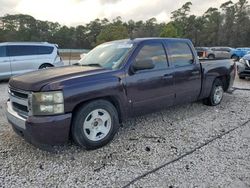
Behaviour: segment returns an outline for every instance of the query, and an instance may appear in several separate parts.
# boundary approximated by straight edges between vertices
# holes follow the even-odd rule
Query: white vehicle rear
[[[0,80],[10,78],[11,76],[21,74],[32,71],[45,68],[63,66],[63,63],[58,53],[57,46],[54,44],[46,43],[18,42],[10,42],[8,43],[0,43]]]

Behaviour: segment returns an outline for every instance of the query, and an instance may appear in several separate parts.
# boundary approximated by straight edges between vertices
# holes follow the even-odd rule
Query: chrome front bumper
[[[10,101],[7,102],[6,114],[8,121],[15,126],[24,130],[26,129],[26,119],[22,117],[16,112],[13,109]]]

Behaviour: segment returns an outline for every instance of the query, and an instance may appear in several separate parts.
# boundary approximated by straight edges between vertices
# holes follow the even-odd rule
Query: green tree
[[[163,29],[160,34],[160,37],[171,37],[176,38],[180,36],[178,36],[178,32],[177,30],[172,22],[171,22],[167,24]]]
[[[97,44],[99,44],[110,41],[115,40],[124,39],[129,37],[128,31],[126,27],[122,25],[115,25],[112,24],[108,25],[104,28],[103,28],[101,32],[97,37]]]

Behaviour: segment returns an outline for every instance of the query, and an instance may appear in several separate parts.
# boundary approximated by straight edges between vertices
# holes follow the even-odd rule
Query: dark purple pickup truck
[[[9,82],[9,99],[7,103],[7,117],[16,133],[22,136],[30,142],[39,146],[45,146],[61,144],[67,142],[70,137],[78,144],[87,149],[94,149],[105,145],[113,138],[118,129],[121,122],[127,118],[153,112],[171,106],[199,100],[203,100],[206,105],[219,105],[223,97],[223,92],[227,91],[232,85],[235,77],[235,63],[230,60],[204,60],[200,63],[197,57],[196,52],[190,40],[184,39],[152,38],[143,38],[141,39],[114,41],[100,45],[87,54],[78,65],[37,71],[11,78]]]

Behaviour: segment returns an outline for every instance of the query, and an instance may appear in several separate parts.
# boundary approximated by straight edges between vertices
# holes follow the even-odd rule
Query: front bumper
[[[33,117],[29,117],[26,119],[21,116],[16,112],[14,111],[12,107],[11,102],[8,101],[7,104],[6,116],[13,129],[18,135],[22,136],[26,140],[34,145],[38,146],[43,148],[48,146],[59,145],[66,143],[69,139],[70,127],[72,114],[71,113],[62,115],[52,116]]]
[[[237,71],[239,76],[244,76],[249,77],[250,75],[250,68],[243,64],[239,63],[237,67]]]

